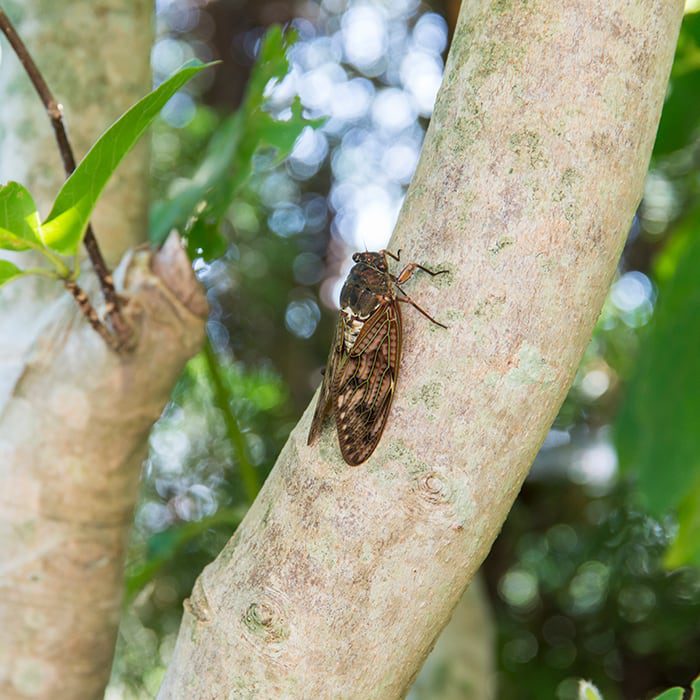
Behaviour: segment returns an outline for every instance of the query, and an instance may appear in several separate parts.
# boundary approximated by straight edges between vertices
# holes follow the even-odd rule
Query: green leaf
[[[298,96],[292,104],[288,118],[279,120],[265,110],[267,86],[287,75],[289,68],[287,50],[296,40],[296,33],[288,31],[284,34],[279,26],[272,26],[262,41],[260,52],[252,71],[243,101],[237,113],[222,123],[212,139],[203,162],[189,182],[184,185],[178,184],[178,192],[170,201],[157,203],[152,209],[150,230],[152,243],[160,244],[174,227],[187,234],[189,250],[200,252],[207,260],[215,256],[210,244],[214,237],[211,229],[218,228],[232,201],[254,173],[255,155],[268,149],[272,152],[269,165],[278,164],[290,154],[297,139],[306,127],[319,127],[325,120],[313,120],[305,118]],[[207,226],[196,226],[198,220],[204,220]]]
[[[273,156],[270,166],[278,164],[290,154],[297,139],[305,128],[318,128],[324,123],[325,119],[308,120],[304,117],[301,102],[297,95],[292,103],[289,118],[285,120],[278,120],[262,110],[248,122],[248,128],[241,137],[229,189],[229,197],[232,197],[252,174],[255,154],[264,149],[269,148],[273,150]]]
[[[205,260],[212,260],[220,257],[226,252],[227,246],[227,241],[220,232],[218,223],[204,220],[200,218],[195,221],[186,235],[186,245],[188,254],[191,259],[202,256]]]
[[[700,473],[700,365],[698,358],[700,340],[700,230],[698,226],[689,240],[671,276],[660,290],[655,313],[642,345],[635,373],[631,380],[614,429],[622,469],[635,476],[641,501],[656,517],[678,507],[697,484]]]
[[[684,687],[673,687],[656,696],[653,700],[683,700],[685,693]],[[700,700],[700,676],[691,684],[690,693],[688,700]]]
[[[178,192],[169,200],[156,203],[151,209],[150,222],[150,238],[154,244],[160,245],[173,228],[178,228],[183,232],[192,227],[196,219],[212,208],[211,202],[222,195],[224,188],[223,183],[228,179],[231,165],[237,144],[241,114],[237,113],[225,121],[214,135],[207,149],[207,154],[191,180],[184,184],[178,182]],[[201,201],[206,205],[196,215],[195,210]]]
[[[43,225],[43,237],[46,244],[57,252],[66,255],[75,254],[83,237],[93,210],[100,195],[118,165],[135,144],[171,97],[187,82],[208,65],[198,63],[184,66],[151,93],[139,101],[117,120],[96,142],[59,191],[51,211]]]
[[[663,156],[688,145],[700,132],[700,13],[696,12],[684,15],[675,55],[668,94],[663,109],[654,148],[654,156]]]
[[[12,263],[8,261],[0,259],[0,286],[23,274],[22,270]]]
[[[603,700],[603,696],[594,684],[589,681],[581,680],[579,681],[578,700]]]
[[[32,196],[24,186],[16,182],[10,182],[6,185],[0,186],[0,248],[8,250],[20,251],[42,245],[39,234],[40,221],[38,212]]]
[[[659,695],[654,698],[654,700],[683,700],[684,694],[684,689],[679,687],[675,687],[667,690],[663,692]]]
[[[674,540],[665,555],[664,562],[665,566],[670,569],[688,565],[700,566],[700,474],[697,483],[688,493],[678,508],[678,531]]]

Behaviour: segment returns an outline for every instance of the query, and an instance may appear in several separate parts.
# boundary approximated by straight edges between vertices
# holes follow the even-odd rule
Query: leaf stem
[[[253,502],[260,489],[260,482],[256,471],[247,455],[245,440],[236,416],[230,406],[229,395],[217,355],[209,339],[207,339],[204,349],[204,355],[213,386],[216,405],[222,411],[227,431],[228,437],[237,459],[244,488],[249,503]]]
[[[55,253],[48,248],[37,244],[29,244],[31,248],[42,255],[54,265],[56,275],[60,278],[67,278],[71,277],[71,271],[60,256]]]
[[[21,271],[21,276],[29,276],[33,275],[45,277],[55,280],[60,278],[56,271],[43,268],[26,268]]]
[[[0,7],[0,27],[24,68],[43,104],[51,121],[67,177],[75,170],[76,164],[72,148],[62,119],[62,106],[55,98],[26,46],[18,34],[6,13]],[[118,346],[123,348],[132,332],[120,311],[121,301],[115,289],[110,271],[103,257],[92,226],[89,222],[83,242],[99,281],[106,302],[107,316],[115,333],[119,339]]]

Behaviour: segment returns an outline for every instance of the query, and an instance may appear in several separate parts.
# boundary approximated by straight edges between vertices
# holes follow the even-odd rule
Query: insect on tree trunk
[[[433,276],[445,274],[445,269],[434,272],[416,263],[408,263],[397,276],[390,273],[386,256],[400,261],[400,256],[387,251],[357,253],[352,256],[355,263],[340,293],[340,312],[307,442],[311,446],[320,436],[325,418],[334,414],[341,453],[349,465],[356,466],[368,459],[374,451],[385,428],[397,383],[401,355],[402,333],[400,303],[405,302],[413,306],[437,326],[447,328],[434,319],[409,297],[401,286],[419,269]]]
[[[432,268],[449,270],[449,274],[417,280],[411,292],[429,309],[439,309],[448,331],[427,323],[416,314],[404,314],[402,376],[385,433],[374,454],[360,467],[349,468],[343,461],[334,432],[324,431],[316,446],[305,445],[312,412],[308,410],[291,435],[261,493],[231,541],[199,578],[187,604],[175,651],[159,695],[164,700],[199,697],[398,698],[406,691],[432,644],[492,544],[570,384],[601,307],[641,194],[683,12],[683,1],[577,0],[573,2],[465,0],[416,175],[409,189],[391,245]]]

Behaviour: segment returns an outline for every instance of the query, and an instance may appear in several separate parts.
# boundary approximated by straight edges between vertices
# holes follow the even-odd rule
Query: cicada
[[[419,269],[433,276],[448,272],[444,270],[434,272],[416,263],[408,263],[396,277],[389,270],[387,256],[400,261],[400,251],[395,255],[386,250],[375,252],[360,252],[353,255],[354,264],[343,286],[340,297],[340,313],[307,443],[312,445],[321,433],[325,419],[334,414],[342,456],[349,465],[358,465],[368,459],[375,449],[385,428],[396,386],[401,355],[402,333],[400,303],[410,304],[436,325],[447,328],[434,319],[408,296],[401,286]]]

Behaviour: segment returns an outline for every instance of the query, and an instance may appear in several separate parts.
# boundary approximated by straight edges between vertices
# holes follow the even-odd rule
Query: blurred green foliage
[[[700,678],[694,681],[691,685],[689,691],[680,687],[671,688],[656,696],[653,700],[700,700]],[[579,689],[579,693],[578,700],[604,700],[598,689],[592,684],[588,682],[581,682]]]
[[[681,28],[672,70],[670,90],[665,103],[654,147],[654,157],[666,156],[685,148],[698,137],[698,116],[693,104],[700,93],[700,12],[686,14]]]
[[[243,507],[237,508],[220,508],[213,514],[194,521],[184,523],[154,534],[149,537],[145,544],[144,558],[142,562],[131,566],[127,574],[126,583],[126,596],[128,601],[145,588],[164,567],[171,565],[193,542],[207,533],[221,527],[227,532],[233,531],[240,523],[247,509]]]
[[[681,509],[680,531],[668,559],[669,565],[678,566],[689,563],[700,565],[700,361],[697,351],[700,346],[700,217],[696,210],[684,222],[683,229],[676,234],[688,238],[682,255],[678,258],[675,271],[660,289],[655,312],[617,420],[617,444],[622,468],[635,477],[642,505],[658,517],[672,509]]]
[[[241,520],[254,494],[246,491],[241,470],[242,455],[249,469],[261,474],[268,472],[281,447],[291,423],[287,390],[277,375],[265,369],[252,370],[221,356],[212,359],[213,348],[209,347],[189,362],[175,390],[170,405],[154,430],[151,441],[166,441],[157,448],[162,460],[166,461],[172,456],[187,463],[197,463],[200,467],[191,485],[171,510],[161,511],[170,527],[148,534],[134,550],[127,576],[127,591],[130,596],[137,594],[157,575],[166,572],[186,571],[180,593],[187,594],[197,573],[187,562],[193,551],[211,536],[221,545]],[[180,479],[188,480],[188,475],[175,474],[170,484],[166,469],[155,489],[161,489],[164,495],[178,488]],[[237,443],[231,436],[231,420],[235,421],[241,442]],[[153,493],[148,488],[143,495],[147,500]],[[212,375],[212,362],[216,364],[216,380]],[[157,470],[160,465],[152,462],[148,467]]]
[[[669,574],[663,566],[663,554],[671,538],[668,529],[649,516],[622,505],[628,497],[618,488],[603,496],[591,496],[564,480],[529,483],[514,507],[486,565],[486,574],[498,597],[495,611],[500,638],[500,697],[533,700],[545,697],[569,700],[576,698],[579,677],[592,680],[609,700],[642,697],[646,688],[673,683],[674,678],[691,678],[696,671],[695,665],[700,611],[700,578],[696,572],[682,569]],[[664,681],[654,679],[658,669],[663,669]]]
[[[151,240],[156,244],[161,244],[174,227],[185,236],[190,256],[211,260],[222,256],[227,248],[228,242],[220,230],[222,219],[235,197],[246,183],[256,167],[256,159],[264,159],[267,169],[278,164],[289,155],[294,144],[304,128],[308,126],[320,126],[322,120],[311,120],[304,117],[298,95],[289,106],[289,114],[276,117],[266,111],[266,90],[272,82],[281,80],[290,70],[286,52],[297,39],[294,30],[283,31],[279,26],[272,26],[262,39],[258,57],[252,71],[242,104],[234,114],[222,122],[213,134],[205,156],[190,179],[177,181],[175,190],[165,199],[155,203],[152,208],[150,230]]]
[[[654,317],[642,338],[642,346],[616,421],[616,441],[622,469],[635,481],[640,504],[657,517],[675,511],[678,521],[675,538],[666,556],[666,566],[700,565],[700,384],[700,365],[697,349],[700,345],[700,217],[698,205],[698,139],[700,135],[700,13],[687,13],[683,21],[674,63],[668,97],[663,111],[654,152],[657,165],[675,185],[680,200],[679,215],[653,267],[659,287]]]

